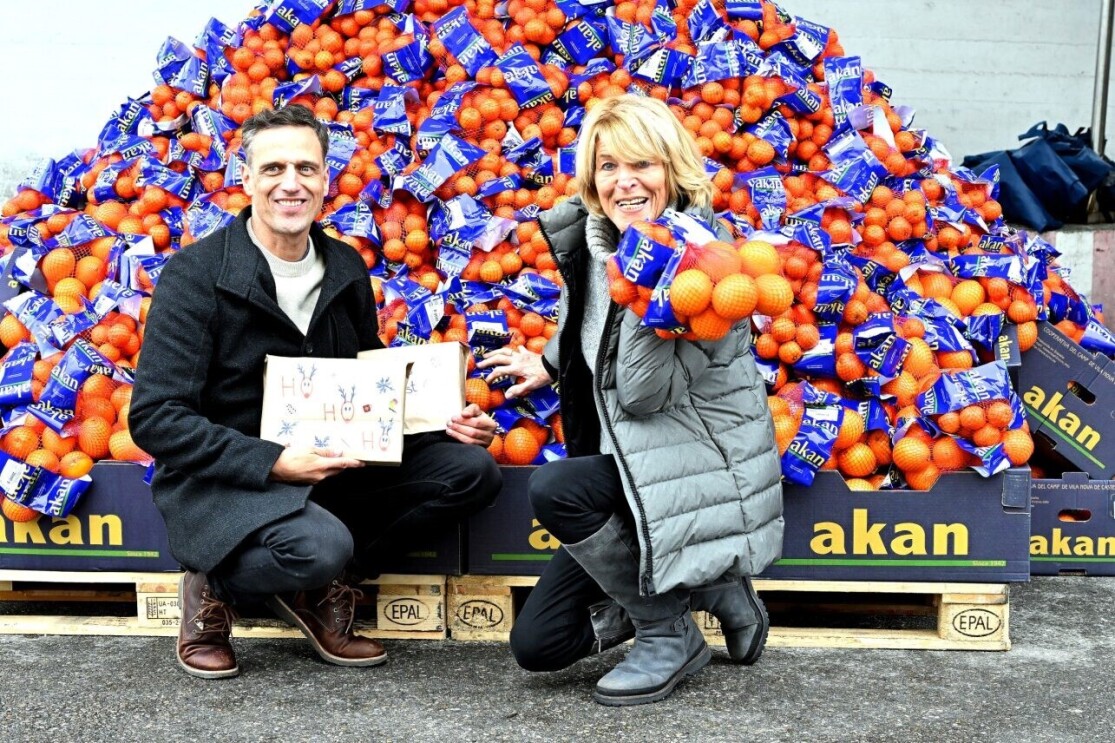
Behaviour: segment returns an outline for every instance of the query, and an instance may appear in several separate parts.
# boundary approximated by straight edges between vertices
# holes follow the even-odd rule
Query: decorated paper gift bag
[[[344,455],[373,463],[394,464],[401,462],[408,362],[399,355],[377,359],[288,358],[268,355],[266,361],[261,438],[288,446],[324,447],[340,450]]]
[[[395,358],[411,364],[407,386],[403,433],[408,434],[443,430],[451,416],[460,412],[465,407],[465,380],[468,364],[469,348],[462,343],[433,343],[421,345],[401,346],[360,352],[358,358],[379,361]]]

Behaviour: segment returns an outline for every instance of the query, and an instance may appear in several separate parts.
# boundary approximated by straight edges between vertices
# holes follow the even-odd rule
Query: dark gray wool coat
[[[699,587],[726,573],[756,575],[781,555],[783,532],[781,470],[765,388],[750,351],[750,320],[737,323],[724,339],[713,343],[660,338],[632,312],[611,303],[597,359],[583,360],[579,338],[583,316],[587,211],[579,199],[571,199],[542,214],[539,221],[563,276],[567,301],[559,330],[546,348],[547,363],[556,370],[561,386],[563,425],[571,456],[597,453],[602,436],[611,440],[627,499],[636,520],[641,553],[640,590],[645,594],[660,593],[677,586]],[[693,212],[711,225],[712,212]]]
[[[310,486],[269,481],[269,474],[283,447],[259,439],[265,355],[353,358],[359,351],[383,346],[377,336],[376,310],[364,261],[351,247],[327,236],[316,223],[310,232],[316,249],[324,256],[325,272],[320,296],[305,337],[277,304],[274,281],[266,260],[247,234],[248,207],[229,226],[185,248],[170,258],[162,271],[147,322],[129,418],[134,441],[157,460],[152,489],[155,502],[166,523],[171,552],[186,567],[204,572],[213,568],[246,537],[261,526],[302,509],[311,491]]]

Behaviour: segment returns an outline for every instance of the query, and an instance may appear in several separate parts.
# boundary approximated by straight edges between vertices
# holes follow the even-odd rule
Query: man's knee
[[[473,510],[479,510],[493,504],[502,487],[502,474],[493,457],[485,448],[474,445],[467,445],[458,448],[454,455],[457,459],[456,475],[452,490],[458,494],[461,501]]]
[[[326,585],[341,573],[352,558],[354,547],[352,535],[342,522],[332,517],[328,519],[315,519],[312,528],[288,535],[270,545],[275,561],[282,570],[307,589],[315,588]]]

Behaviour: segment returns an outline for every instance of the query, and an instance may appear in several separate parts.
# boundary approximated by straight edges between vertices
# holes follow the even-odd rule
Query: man
[[[180,251],[165,264],[151,308],[130,411],[130,427],[137,443],[156,458],[153,497],[166,523],[172,554],[187,568],[180,587],[181,628],[177,645],[178,662],[188,674],[205,678],[233,677],[239,670],[229,638],[235,603],[262,601],[301,630],[324,661],[347,666],[374,666],[387,659],[382,644],[351,632],[356,592],[349,584],[377,571],[378,560],[417,534],[445,527],[491,503],[501,486],[500,473],[485,448],[494,435],[495,422],[472,404],[447,423],[446,431],[407,437],[401,467],[366,466],[327,448],[286,448],[259,438],[265,356],[353,358],[361,350],[383,347],[377,336],[376,310],[364,261],[350,246],[328,237],[315,222],[328,187],[327,130],[306,108],[295,106],[254,116],[243,125],[242,144],[247,162],[242,184],[253,202],[229,226]]]

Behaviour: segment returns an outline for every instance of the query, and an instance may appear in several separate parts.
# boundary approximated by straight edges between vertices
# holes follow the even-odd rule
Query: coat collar
[[[275,283],[267,262],[248,234],[247,225],[251,215],[251,206],[243,209],[235,220],[225,229],[225,247],[220,275],[216,284],[220,289],[240,296],[268,313],[285,320],[293,327],[293,323],[277,303]],[[324,308],[329,306],[343,291],[359,279],[355,274],[344,270],[346,257],[341,252],[352,248],[327,236],[318,223],[313,222],[310,233],[316,250],[323,256],[325,271],[320,294],[309,328],[313,328]]]

